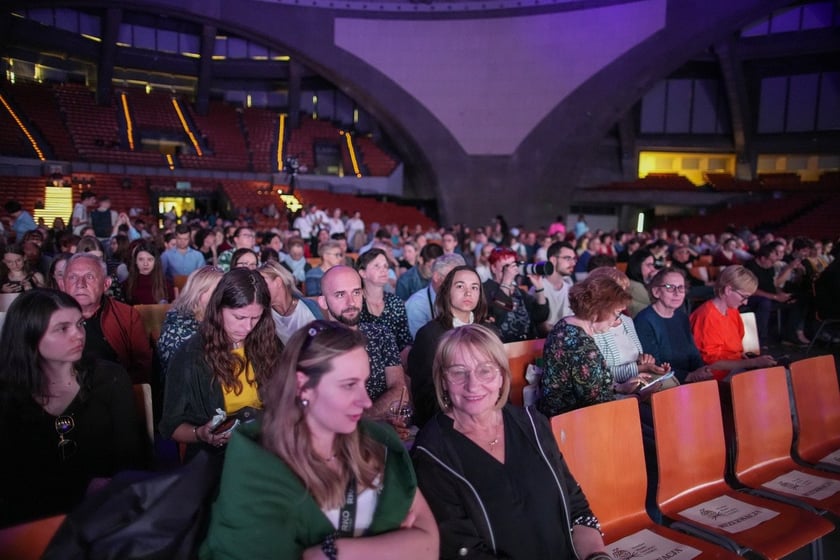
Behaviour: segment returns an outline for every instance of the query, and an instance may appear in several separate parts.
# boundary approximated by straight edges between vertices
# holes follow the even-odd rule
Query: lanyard
[[[432,318],[435,318],[435,307],[431,297],[431,285],[427,286],[427,297],[430,309],[430,314]]]
[[[346,489],[345,496],[345,502],[339,511],[338,537],[354,537],[357,497],[357,493],[355,477],[351,476]]]

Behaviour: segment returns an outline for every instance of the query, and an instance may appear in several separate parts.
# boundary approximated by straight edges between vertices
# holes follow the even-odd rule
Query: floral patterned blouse
[[[378,324],[386,328],[392,332],[396,341],[398,351],[401,352],[405,347],[413,344],[413,339],[409,330],[405,304],[398,296],[386,292],[384,295],[384,308],[382,314],[378,316],[372,314],[368,309],[366,299],[363,303],[360,318],[360,323],[373,323]]]
[[[544,350],[544,364],[543,373],[540,383],[540,399],[537,406],[542,413],[549,417],[586,406],[614,400],[615,396],[612,388],[613,380],[605,360],[595,343],[594,339],[581,328],[560,320],[548,335]]]
[[[174,309],[170,309],[166,314],[157,344],[162,376],[166,375],[169,361],[179,347],[197,332],[199,324],[194,315],[180,313]]]

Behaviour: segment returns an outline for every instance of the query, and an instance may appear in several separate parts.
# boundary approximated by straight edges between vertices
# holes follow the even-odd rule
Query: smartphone
[[[221,423],[211,430],[211,434],[217,435],[222,434],[232,429],[236,425],[238,418],[231,416],[222,421]]]
[[[675,375],[675,371],[671,369],[671,371],[650,381],[649,383],[640,385],[638,391],[641,395],[649,392],[657,386]]]

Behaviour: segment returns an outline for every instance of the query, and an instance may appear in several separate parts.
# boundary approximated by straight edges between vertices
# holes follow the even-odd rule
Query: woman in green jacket
[[[405,558],[437,558],[439,533],[430,509],[418,489],[408,453],[391,427],[361,419],[371,404],[364,385],[370,370],[363,334],[337,323],[316,320],[294,334],[283,352],[277,372],[267,383],[262,428],[248,424],[233,433],[226,455],[219,496],[213,508],[207,539],[201,549],[201,559],[299,558],[312,559],[392,558],[397,550]]]

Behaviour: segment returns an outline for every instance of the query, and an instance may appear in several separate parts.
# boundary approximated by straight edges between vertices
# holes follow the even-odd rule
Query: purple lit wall
[[[335,19],[335,44],[363,60],[389,77],[436,116],[470,155],[509,155],[547,114],[580,85],[618,57],[665,26],[666,0],[646,0],[641,2],[596,9],[521,17],[463,20],[379,20],[340,18]]]

